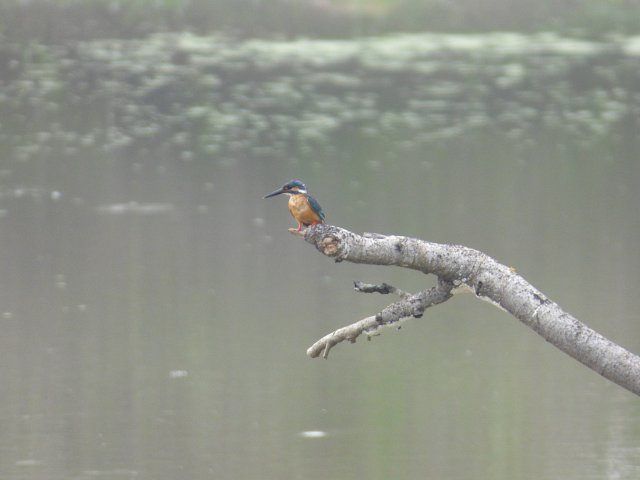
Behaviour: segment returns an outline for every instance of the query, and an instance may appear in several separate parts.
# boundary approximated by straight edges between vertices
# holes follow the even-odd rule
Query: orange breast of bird
[[[298,195],[293,195],[289,198],[288,207],[291,214],[300,224],[307,226],[316,223],[323,223],[322,219],[319,216],[311,207],[306,197],[302,194],[296,194]]]

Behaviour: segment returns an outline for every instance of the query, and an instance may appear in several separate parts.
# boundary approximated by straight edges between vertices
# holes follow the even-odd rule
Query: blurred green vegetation
[[[262,163],[277,158],[312,159],[341,156],[365,159],[424,158],[424,151],[436,152],[435,157],[451,155],[451,149],[488,144],[532,153],[533,158],[544,157],[543,149],[564,152],[575,159],[599,149],[604,160],[614,152],[638,154],[640,113],[640,41],[635,38],[598,42],[568,38],[548,33],[533,35],[498,33],[470,35],[446,34],[407,34],[352,40],[261,40],[231,41],[225,36],[200,36],[182,33],[152,35],[142,40],[99,40],[68,46],[32,45],[22,50],[8,51],[0,72],[0,136],[4,157],[19,165],[44,161],[58,151],[79,159],[121,154],[135,163],[144,158],[178,158],[194,164],[225,166],[242,158]],[[354,178],[363,177],[361,164],[354,163]]]
[[[222,32],[240,37],[297,37],[301,36],[333,38],[383,34],[394,32],[479,32],[509,30],[527,33],[552,30],[560,33],[593,38],[611,34],[631,35],[640,32],[640,0],[543,0],[536,2],[519,0],[225,0],[33,0],[28,2],[17,0],[0,0],[0,39],[11,42],[27,42],[56,43],[103,38],[136,38],[152,33],[172,31],[189,31],[200,34]]]

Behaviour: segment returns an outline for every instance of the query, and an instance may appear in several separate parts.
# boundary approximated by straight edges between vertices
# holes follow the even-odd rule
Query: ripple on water
[[[175,205],[170,203],[141,203],[131,201],[133,202],[103,204],[97,207],[96,210],[99,214],[110,215],[155,215],[172,214],[177,212],[177,209]]]

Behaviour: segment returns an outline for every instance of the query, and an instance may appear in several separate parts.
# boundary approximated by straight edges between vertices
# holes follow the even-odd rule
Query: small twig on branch
[[[380,312],[374,316],[368,317],[353,324],[339,329],[324,337],[318,341],[307,350],[307,354],[313,358],[318,356],[322,353],[323,358],[327,358],[330,350],[336,345],[346,340],[355,343],[356,339],[363,333],[367,334],[369,339],[373,336],[379,334],[378,330],[382,327],[396,325],[402,320],[413,317],[418,318],[422,316],[425,309],[447,300],[451,295],[453,284],[446,282],[440,282],[437,286],[415,294],[407,294],[403,292],[400,300],[389,305]],[[367,285],[371,287],[381,287],[381,285]],[[371,292],[378,291],[372,288]],[[391,285],[386,285],[392,289]]]
[[[386,283],[376,284],[367,284],[360,281],[354,281],[354,287],[356,291],[364,293],[373,293],[388,294],[392,293],[397,295],[402,298],[408,296],[409,294],[393,286]]]
[[[370,316],[353,324],[339,329],[325,336],[312,345],[307,351],[307,355],[313,358],[318,357],[321,353],[323,358],[327,358],[330,350],[337,344],[346,340],[355,343],[357,338],[364,332],[372,332],[378,329],[380,325],[375,316]]]
[[[318,224],[296,233],[315,246],[322,253],[338,262],[345,261],[370,264],[405,267],[438,276],[438,286],[412,295],[386,284],[372,285],[356,282],[355,289],[362,292],[394,293],[400,296],[400,300],[388,306],[376,315],[339,329],[317,341],[306,353],[313,358],[321,354],[326,359],[332,347],[345,340],[353,343],[362,332],[372,336],[381,326],[392,325],[403,319],[421,317],[426,308],[448,300],[455,292],[468,291],[510,313],[558,348],[606,378],[640,396],[640,358],[599,334],[564,311],[559,306],[530,284],[513,269],[499,263],[484,253],[464,246],[433,243],[418,239],[393,235],[368,234],[360,235],[335,226]]]

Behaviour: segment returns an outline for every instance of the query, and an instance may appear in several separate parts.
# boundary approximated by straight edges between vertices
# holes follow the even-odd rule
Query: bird
[[[302,181],[294,179],[289,181],[278,189],[264,196],[265,199],[282,194],[289,196],[288,207],[291,214],[298,223],[298,227],[296,231],[299,232],[305,227],[312,225],[325,223],[325,214],[320,205],[315,198],[308,194],[306,185]]]

